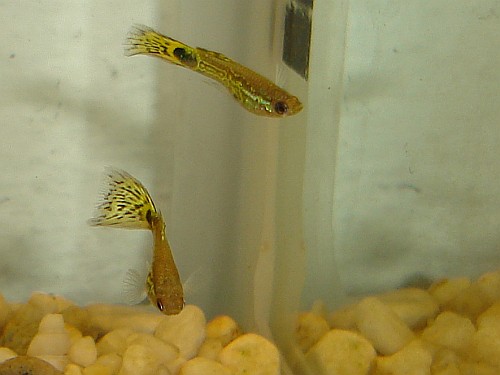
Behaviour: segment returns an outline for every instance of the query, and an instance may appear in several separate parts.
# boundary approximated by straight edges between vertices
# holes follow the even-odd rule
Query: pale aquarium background
[[[86,220],[92,216],[106,165],[124,169],[145,183],[166,219],[168,235],[182,279],[190,278],[187,302],[201,306],[208,317],[228,313],[246,328],[284,341],[296,310],[309,309],[314,301],[321,300],[331,309],[341,305],[347,298],[409,285],[424,285],[443,276],[476,276],[500,266],[500,3],[496,1],[354,1],[314,0],[308,82],[281,62],[286,0],[44,1],[0,1],[0,140],[0,292],[9,300],[26,300],[34,290],[60,294],[81,303],[123,303],[122,281],[128,268],[142,268],[152,241],[148,232],[88,227]],[[304,102],[304,110],[296,116],[280,120],[258,117],[243,110],[224,90],[200,75],[147,56],[124,57],[124,41],[133,24],[145,24],[186,43],[221,52],[272,79],[277,79]]]

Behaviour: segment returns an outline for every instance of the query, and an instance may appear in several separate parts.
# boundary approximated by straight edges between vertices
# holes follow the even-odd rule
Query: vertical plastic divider
[[[165,217],[168,229],[170,228],[172,220],[172,200],[174,169],[175,142],[176,128],[182,120],[182,99],[185,94],[185,90],[179,93],[177,82],[178,78],[175,70],[165,64],[161,64],[153,59],[151,60],[155,62],[154,66],[156,77],[156,85],[155,89],[156,97],[155,109],[156,115],[152,128],[150,137],[152,146],[159,151],[154,155],[156,181],[154,181],[161,195],[161,200],[166,202],[166,208],[162,212]],[[162,32],[166,24],[165,30],[174,30],[178,28],[179,18],[172,10],[180,11],[180,0],[165,0],[157,4],[156,23],[158,24],[150,26],[157,26]]]
[[[339,305],[344,297],[341,287],[334,255],[334,215],[333,210],[335,173],[338,145],[338,139],[343,91],[343,79],[348,11],[348,0],[332,0],[316,2],[313,11],[313,26],[311,47],[309,85],[309,105],[307,133],[305,180],[304,187],[304,221],[305,239],[307,250],[307,275],[302,300],[304,308],[310,308],[313,302],[320,300],[332,308]]]
[[[333,193],[340,113],[348,8],[348,0],[327,0],[314,2],[312,21],[311,49],[309,60],[309,78],[305,108],[307,122],[295,128],[293,121],[304,121],[304,116],[288,119],[287,125],[280,128],[276,191],[275,274],[270,323],[272,334],[287,362],[282,372],[312,374],[305,361],[304,355],[296,345],[295,332],[299,310],[303,307],[309,307],[314,300],[321,300],[330,305],[339,304],[343,296],[335,264],[333,248]]]

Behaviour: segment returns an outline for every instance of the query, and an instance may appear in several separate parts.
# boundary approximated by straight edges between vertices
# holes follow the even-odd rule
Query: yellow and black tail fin
[[[191,69],[195,68],[198,64],[198,57],[196,49],[169,37],[165,36],[146,26],[141,25],[137,25],[131,30],[127,40],[125,52],[127,56],[131,56],[141,54],[149,55],[159,57],[166,60],[171,63]]]
[[[111,226],[120,228],[137,229],[152,229],[152,223],[154,219],[161,218],[161,214],[156,208],[149,193],[142,183],[126,172],[116,169],[109,169],[107,172],[107,186],[97,207],[96,215],[87,222],[93,226]]]

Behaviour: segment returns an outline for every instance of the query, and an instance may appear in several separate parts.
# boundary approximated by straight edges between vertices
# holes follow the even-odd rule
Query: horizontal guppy
[[[246,67],[217,52],[210,51],[199,47],[195,48],[161,34],[146,26],[136,26],[131,31],[127,41],[126,55],[131,56],[141,54],[159,57],[169,62],[197,72],[222,84],[246,110],[257,115],[280,118],[296,114],[301,111],[302,105],[298,98],[290,94],[266,78]]]

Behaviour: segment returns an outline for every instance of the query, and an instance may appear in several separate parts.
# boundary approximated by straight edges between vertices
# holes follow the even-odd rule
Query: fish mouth
[[[289,116],[294,115],[298,113],[303,109],[303,105],[299,100],[299,99],[295,97],[289,101],[289,109],[285,116]]]
[[[295,114],[301,111],[302,111],[303,107],[303,105],[299,100],[297,104],[297,105],[294,109],[294,110],[292,114]]]
[[[166,315],[176,315],[180,313],[183,309],[183,307],[179,307],[181,308],[174,308],[166,309],[165,311],[161,311]]]

